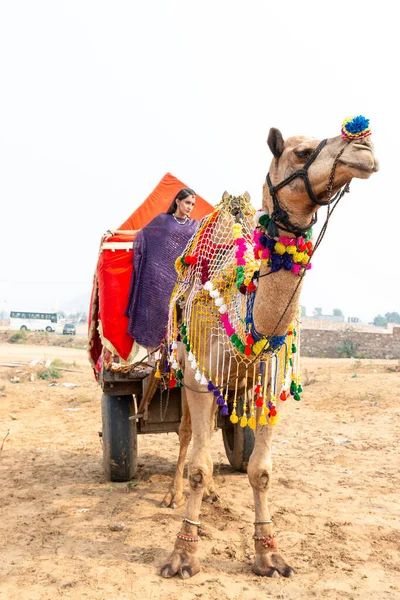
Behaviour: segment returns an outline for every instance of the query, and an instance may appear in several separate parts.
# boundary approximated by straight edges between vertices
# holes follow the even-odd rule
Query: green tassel
[[[292,344],[292,353],[295,353],[297,349],[295,344]]]
[[[234,344],[236,344],[236,341],[239,339],[237,334],[235,333],[236,334],[232,334],[231,338],[230,336],[230,341]]]
[[[289,362],[290,366],[293,366],[293,362],[291,358],[290,357]]]
[[[186,344],[186,348],[187,352],[190,352],[191,348],[190,349],[190,344],[188,344],[190,343]]]
[[[303,388],[301,384],[299,384],[297,388],[298,393],[299,393],[303,392]]]
[[[178,369],[180,370],[176,371],[176,375],[177,379],[181,379],[183,378],[183,374],[182,370]]]
[[[181,328],[181,333],[183,336],[187,333],[187,329],[186,325],[183,324]]]
[[[293,397],[295,399],[293,400],[300,401],[301,399],[300,395],[296,392]]]
[[[184,336],[183,340],[182,340],[185,345],[187,345],[188,341],[188,340],[187,336]]]
[[[290,391],[293,392],[297,392],[297,386],[295,382],[293,380],[290,386]]]
[[[271,220],[269,215],[265,214],[265,215],[260,216],[259,220],[259,224],[264,228],[266,228]]]

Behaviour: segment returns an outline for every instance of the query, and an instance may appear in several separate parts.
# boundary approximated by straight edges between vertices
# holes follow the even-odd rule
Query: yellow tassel
[[[267,420],[265,414],[262,414],[259,419],[259,424],[261,425],[265,425],[267,424]]]
[[[251,416],[248,420],[247,424],[253,431],[256,427],[256,420],[254,416]]]
[[[286,250],[286,246],[279,242],[278,242],[275,244],[274,251],[277,253],[281,255],[283,255],[284,254]]]
[[[275,426],[277,424],[278,420],[278,414],[274,416],[271,416],[269,419],[269,425],[271,426]]]
[[[243,415],[240,420],[240,425],[242,428],[246,427],[247,423],[247,419],[246,415]]]
[[[236,424],[237,423],[239,419],[237,415],[235,410],[234,410],[231,415],[230,417],[230,421],[234,424]]]
[[[295,252],[295,254],[293,256],[293,261],[296,263],[301,263],[304,257],[305,256],[303,252]]]
[[[297,249],[295,245],[290,245],[286,247],[286,252],[289,254],[294,255],[297,251]]]
[[[156,370],[154,376],[156,378],[161,378],[161,374],[159,368],[159,360],[156,365]]]

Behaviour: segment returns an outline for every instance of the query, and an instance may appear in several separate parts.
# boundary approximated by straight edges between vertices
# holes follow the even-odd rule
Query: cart
[[[181,388],[170,389],[154,376],[154,368],[140,360],[140,348],[127,333],[128,320],[125,315],[132,269],[132,252],[133,240],[138,230],[149,222],[154,216],[167,208],[178,190],[186,186],[168,172],[150,195],[118,230],[106,234],[101,240],[98,260],[94,276],[89,315],[89,358],[96,379],[102,390],[102,429],[103,465],[106,478],[111,481],[127,481],[135,477],[137,469],[138,450],[137,435],[173,432],[178,433],[182,415],[181,404]],[[254,446],[254,432],[249,428],[242,428],[218,412],[214,428],[221,429],[227,457],[234,470],[245,471]],[[200,218],[212,210],[212,206],[197,196],[194,218]]]

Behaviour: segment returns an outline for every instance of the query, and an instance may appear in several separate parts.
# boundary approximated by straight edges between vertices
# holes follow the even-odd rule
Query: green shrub
[[[8,342],[11,343],[26,343],[26,332],[24,331],[17,331],[8,338]]]
[[[53,379],[57,379],[61,378],[62,375],[60,371],[56,366],[52,365],[51,365],[47,368],[45,368],[38,372],[38,377],[41,379],[46,380]]]
[[[356,357],[359,344],[354,343],[352,340],[348,339],[344,339],[341,343],[337,348],[337,352],[341,358],[352,358]]]

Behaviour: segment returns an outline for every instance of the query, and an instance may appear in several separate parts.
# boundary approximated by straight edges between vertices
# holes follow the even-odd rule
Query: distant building
[[[339,316],[318,314],[308,318],[312,319],[316,321],[321,321],[340,322],[345,322],[345,317],[341,315],[342,316]]]

